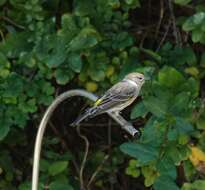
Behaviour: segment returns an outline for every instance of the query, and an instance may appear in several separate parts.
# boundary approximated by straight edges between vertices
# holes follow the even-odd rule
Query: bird
[[[92,118],[98,115],[108,112],[114,112],[117,114],[132,103],[136,99],[140,92],[141,88],[145,81],[145,78],[143,74],[137,72],[133,72],[126,75],[123,79],[117,83],[104,93],[104,95],[95,102],[93,107],[86,109],[84,113],[78,116],[76,120],[72,123],[71,122],[71,126],[76,126],[80,124],[84,119],[88,118]]]

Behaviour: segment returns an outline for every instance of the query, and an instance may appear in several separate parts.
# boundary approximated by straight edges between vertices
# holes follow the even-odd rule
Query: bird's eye
[[[140,80],[144,79],[142,77],[138,77],[139,81]]]

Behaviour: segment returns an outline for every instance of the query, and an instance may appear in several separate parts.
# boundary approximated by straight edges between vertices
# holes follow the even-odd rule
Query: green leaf
[[[123,80],[122,79],[126,76],[125,75],[131,72],[135,72],[139,65],[139,61],[134,58],[130,57],[127,61],[126,64],[124,64],[120,70],[119,79]]]
[[[176,179],[177,174],[175,165],[172,159],[170,158],[166,155],[157,163],[157,168],[161,176],[168,176],[174,180]]]
[[[203,113],[197,121],[196,124],[197,128],[203,130],[205,129],[205,113]]]
[[[179,89],[181,90],[179,91],[186,91],[187,93],[187,95],[189,95],[189,93],[192,98],[196,98],[199,94],[200,85],[199,80],[197,80],[192,77],[191,77],[182,85],[181,86]]]
[[[202,53],[201,57],[200,64],[204,69],[205,66],[205,53]]]
[[[80,54],[76,54],[72,53],[73,54],[69,54],[68,57],[69,67],[74,71],[78,73],[81,71],[82,67],[82,62]]]
[[[130,118],[133,119],[137,118],[138,117],[143,117],[147,114],[147,110],[144,104],[142,103],[144,102],[139,102],[141,103],[136,104],[132,110],[131,113]]]
[[[205,17],[205,13],[204,12],[201,12],[197,13],[194,15],[188,18],[185,23],[184,23],[182,27],[183,27],[183,30],[188,31],[192,31],[194,29],[204,21]]]
[[[68,161],[58,161],[53,163],[49,166],[48,173],[52,176],[54,176],[61,173],[66,170],[66,169],[68,166]]]
[[[140,171],[137,167],[137,160],[131,159],[129,162],[128,168],[127,166],[125,173],[126,173],[126,174],[131,176],[135,178],[136,178],[140,175]]]
[[[60,69],[57,69],[55,72],[55,74],[56,80],[58,84],[65,85],[67,82],[68,84],[69,79],[70,81],[70,77],[64,70]]]
[[[166,148],[166,153],[165,153],[167,157],[170,157],[173,161],[175,165],[180,165],[181,163],[181,161],[186,160],[187,160],[190,154],[190,149],[186,146],[188,145],[180,145],[176,146],[170,145],[170,146]]]
[[[31,182],[26,182],[28,181],[25,182],[20,184],[20,187],[19,185],[18,190],[30,190],[31,188]],[[38,190],[44,190],[45,189],[45,185],[43,183],[39,182],[38,186]]]
[[[7,118],[1,118],[0,123],[0,141],[1,141],[6,137],[10,130],[10,125],[9,121],[6,121]]]
[[[164,69],[161,69],[158,75],[158,79],[160,84],[170,88],[177,88],[181,85],[179,84],[184,84],[182,83],[186,81],[185,80],[182,74],[174,68],[172,67],[165,66],[165,67],[162,68]]]
[[[144,182],[145,187],[149,187],[149,186],[153,185],[153,184],[156,179],[158,175],[158,173],[156,169],[155,165],[151,164],[144,166],[141,168],[142,175],[143,175],[145,179]]]
[[[1,6],[8,0],[0,0],[0,6]]]
[[[141,48],[140,50],[144,53],[146,54],[157,61],[158,62],[160,63],[162,61],[162,57],[157,53],[149,49]]]
[[[183,49],[184,55],[186,62],[190,65],[196,65],[197,63],[197,58],[195,53],[193,49],[194,48],[188,47],[184,48]]]
[[[51,50],[49,50],[49,54],[42,60],[50,67],[53,68],[57,67],[63,63],[66,59],[67,55],[66,53],[65,44],[62,40],[63,39],[60,39],[56,38],[55,41]]]
[[[73,187],[66,183],[59,180],[60,181],[55,181],[50,184],[49,187],[50,190],[74,190]]]
[[[153,146],[152,144],[148,144],[134,143],[125,143],[120,146],[121,151],[139,160],[140,163],[147,163],[156,159],[158,154],[158,148]]]
[[[185,73],[190,74],[192,76],[196,77],[196,79],[199,75],[199,71],[197,67],[189,67],[185,69]]]
[[[95,30],[92,28],[84,28],[69,44],[68,46],[68,50],[73,52],[76,51],[77,51],[93,47],[98,43],[99,39],[99,35],[96,30]]]
[[[187,121],[183,118],[177,117],[176,118],[176,124],[177,130],[178,130],[180,134],[189,134],[194,131],[194,129],[192,125]]]
[[[192,183],[184,183],[182,189],[183,190],[204,190],[205,188],[205,180],[196,180]]]
[[[181,5],[186,5],[192,1],[193,0],[174,0],[175,3]]]
[[[152,144],[152,143],[156,145],[156,146],[160,146],[161,142],[162,143],[163,138],[163,134],[164,132],[160,130],[163,129],[167,126],[162,125],[162,123],[157,121],[157,118],[154,116],[152,116],[147,122],[142,132],[141,139],[140,137],[140,142],[145,144],[149,143]],[[150,135],[151,134],[153,135]]]
[[[4,54],[0,52],[0,77],[5,78],[10,74],[10,63],[9,62]]]
[[[173,180],[168,176],[161,176],[159,177],[158,177],[154,184],[154,190],[166,190],[164,189],[169,190],[180,190],[179,188]]]
[[[203,37],[204,33],[204,32],[198,29],[194,30],[193,29],[192,36],[192,41],[195,43],[200,42]]]
[[[140,3],[139,0],[125,0],[125,2],[129,5],[135,4],[137,7],[140,7]]]
[[[92,70],[88,71],[88,72],[92,80],[96,81],[100,81],[104,80],[105,76],[105,72],[102,70]]]
[[[125,48],[130,46],[133,45],[133,40],[131,36],[126,32],[122,32],[118,34],[115,36],[115,37],[114,41],[112,45],[113,48],[115,49],[119,48],[120,49],[125,49]]]
[[[187,107],[187,104],[188,106],[190,100],[189,95],[190,94],[186,92],[182,92],[178,94],[174,97],[173,102],[173,104],[171,105],[169,109],[171,113],[172,113],[177,116],[182,116],[186,115],[186,113],[190,111]]]
[[[79,31],[80,30],[77,25],[75,18],[76,17],[72,14],[64,14],[62,17],[62,30],[59,34],[60,36],[62,35],[66,41],[66,42],[70,42]]]
[[[45,159],[41,159],[40,162],[40,171],[44,172],[48,172],[47,171],[50,166],[50,165],[49,161]]]
[[[31,51],[33,44],[29,42],[28,43],[29,36],[30,38],[30,33],[26,32],[19,32],[17,33],[8,33],[4,42],[0,43],[0,51],[4,53],[7,57],[11,58],[15,58],[17,57],[23,52]]]
[[[156,97],[151,96],[146,98],[143,101],[143,103],[148,111],[149,111],[154,115],[158,117],[162,117],[166,114],[167,110],[167,106],[165,102],[161,101],[160,99]]]

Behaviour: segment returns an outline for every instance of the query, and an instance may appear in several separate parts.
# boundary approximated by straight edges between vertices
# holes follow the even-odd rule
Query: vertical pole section
[[[42,142],[44,133],[48,122],[51,116],[55,109],[60,103],[69,98],[75,96],[81,96],[87,98],[92,101],[96,101],[98,97],[93,94],[83,90],[72,90],[65,92],[56,98],[50,106],[49,106],[44,115],[39,126],[36,138],[35,145],[33,161],[33,165],[32,182],[32,190],[38,190],[39,170],[39,165],[41,150]],[[115,113],[109,112],[107,113],[125,130],[130,134],[133,136],[138,132],[136,129],[123,118],[119,115]]]

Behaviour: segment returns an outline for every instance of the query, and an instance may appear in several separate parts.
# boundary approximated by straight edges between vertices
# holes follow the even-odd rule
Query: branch
[[[180,40],[178,34],[178,33],[176,25],[176,21],[173,8],[172,1],[173,0],[168,0],[168,4],[171,16],[173,26],[173,30],[175,38],[176,44],[180,44]]]
[[[159,19],[156,30],[155,35],[155,40],[156,40],[161,26],[162,20],[164,16],[164,5],[163,0],[160,0],[160,12]]]
[[[98,173],[99,173],[107,159],[109,158],[109,155],[105,155],[105,157],[104,157],[102,162],[101,163],[97,168],[96,170],[92,175],[88,183],[87,187],[89,190],[90,186],[96,177]]]
[[[2,17],[1,15],[0,20],[3,20],[16,27],[20,29],[25,29],[25,27],[14,22],[14,21],[7,17],[3,16]]]
[[[69,150],[69,149],[66,142],[63,138],[62,136],[57,129],[54,124],[50,121],[49,124],[51,127],[51,128],[55,134],[59,139],[61,143],[62,148],[65,150]],[[80,171],[80,170],[76,161],[77,160],[71,159],[72,162],[78,174]]]
[[[86,136],[81,133],[80,129],[80,125],[78,125],[77,128],[77,132],[80,137],[85,141],[85,151],[83,159],[81,164],[80,171],[79,175],[80,185],[81,190],[84,190],[85,189],[84,184],[83,174],[87,158],[89,150],[89,142]]]

